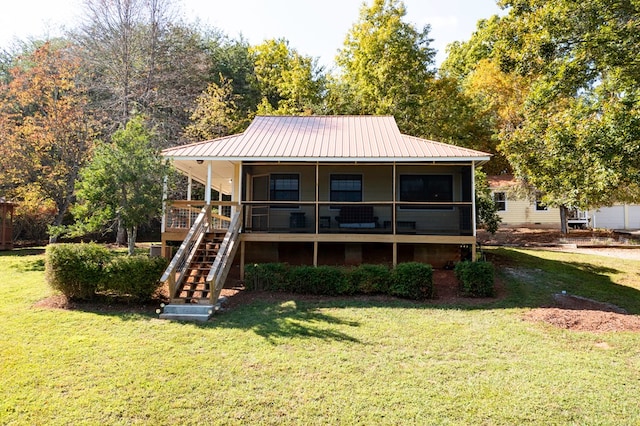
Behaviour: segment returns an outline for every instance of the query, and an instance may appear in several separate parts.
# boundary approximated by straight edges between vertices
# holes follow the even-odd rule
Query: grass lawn
[[[0,424],[304,424],[640,424],[640,332],[599,333],[570,331],[521,320],[527,310],[550,302],[552,294],[561,290],[618,305],[640,315],[640,262],[554,252],[489,249],[507,293],[506,297],[480,306],[424,305],[401,301],[339,299],[317,302],[295,300],[257,301],[222,314],[207,324],[176,323],[157,320],[155,315],[40,309],[33,304],[53,294],[44,281],[43,251],[22,249],[0,255]]]

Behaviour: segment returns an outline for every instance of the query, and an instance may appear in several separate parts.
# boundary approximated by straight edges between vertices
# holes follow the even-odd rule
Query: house
[[[488,176],[487,180],[495,203],[502,221],[500,226],[511,227],[525,227],[560,228],[561,223],[559,209],[546,206],[536,200],[532,200],[525,194],[520,194],[514,175]],[[584,211],[576,209],[568,211],[568,226],[575,228],[582,228],[586,227],[615,230],[640,230],[640,205],[621,204],[612,205]]]
[[[487,177],[488,184],[497,207],[497,212],[501,219],[501,226],[506,227],[528,227],[551,228],[560,228],[560,213],[558,208],[547,206],[539,200],[533,199],[526,195],[520,193],[517,182],[514,176],[509,174],[504,175],[490,176]]]
[[[227,267],[234,255],[242,277],[245,264],[267,262],[287,262],[291,264],[330,265],[372,263],[427,262],[437,267],[475,255],[475,220],[474,169],[489,160],[490,154],[401,134],[392,116],[257,116],[244,133],[164,150],[163,154],[190,182],[186,200],[168,201],[162,228],[162,241],[166,251],[171,244],[182,243],[171,264],[185,263],[199,255],[185,253],[206,243],[193,240],[198,233],[211,234],[208,244],[217,252],[213,269]],[[205,200],[191,201],[190,187],[193,180],[205,185]],[[222,270],[209,272],[210,278],[217,274],[226,277]],[[175,284],[176,299],[182,285]],[[182,291],[183,298],[197,297]],[[212,189],[220,196],[212,200]],[[164,278],[173,279],[170,272]]]

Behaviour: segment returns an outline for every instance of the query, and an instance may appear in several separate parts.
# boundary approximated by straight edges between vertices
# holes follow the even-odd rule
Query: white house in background
[[[498,213],[502,220],[501,226],[508,227],[527,227],[560,228],[560,209],[548,207],[541,203],[518,195],[516,189],[517,184],[513,175],[500,175],[487,177],[494,201],[498,207]],[[576,210],[569,212],[568,223],[569,227],[586,227],[616,230],[635,230],[640,229],[640,205],[617,204],[612,206],[584,211]]]
[[[489,186],[491,190],[493,198],[498,208],[498,215],[502,218],[501,226],[508,227],[527,227],[556,228],[560,228],[560,213],[558,208],[550,207],[547,206],[537,200],[532,200],[518,195],[516,189],[517,183],[513,175],[487,176]]]

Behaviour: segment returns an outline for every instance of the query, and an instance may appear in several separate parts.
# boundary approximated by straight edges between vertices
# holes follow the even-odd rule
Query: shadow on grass
[[[252,331],[274,344],[279,339],[299,338],[354,342],[360,344],[359,340],[338,329],[346,327],[358,327],[360,323],[352,321],[346,321],[337,317],[318,311],[319,308],[290,300],[283,302],[258,302],[234,312],[218,314],[211,322],[200,325],[204,327],[227,328],[238,328]]]
[[[208,323],[188,324],[200,328],[228,328],[250,330],[272,342],[282,339],[301,338],[343,341],[361,343],[348,334],[349,327],[359,327],[360,323],[347,321],[321,310],[341,308],[431,309],[482,310],[519,308],[534,308],[554,305],[553,296],[564,291],[568,293],[621,307],[631,314],[640,314],[640,290],[614,283],[607,274],[626,274],[630,277],[636,277],[638,272],[632,269],[622,271],[603,264],[572,261],[570,255],[560,254],[560,260],[550,260],[536,256],[534,251],[527,251],[498,248],[488,250],[488,258],[495,266],[497,279],[502,286],[500,297],[484,299],[459,298],[418,302],[381,296],[327,297],[311,297],[293,294],[267,293],[239,299],[230,310],[218,314]],[[106,315],[115,316],[124,321],[129,321],[155,317],[154,310],[160,305],[151,306],[149,302],[142,306],[135,305],[109,304],[104,302],[99,304],[78,304],[71,308]]]
[[[35,248],[19,248],[11,250],[4,251],[0,251],[0,257],[20,257],[40,255],[44,254],[46,248],[40,247]]]

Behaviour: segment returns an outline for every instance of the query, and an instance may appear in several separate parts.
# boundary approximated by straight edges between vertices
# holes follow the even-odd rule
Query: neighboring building
[[[538,200],[532,200],[519,194],[517,190],[517,183],[512,175],[500,175],[496,176],[488,176],[487,180],[494,200],[498,208],[498,213],[502,220],[501,226],[510,227],[529,227],[552,228],[560,228],[560,214],[558,208],[549,207],[545,205]]]
[[[640,229],[640,205],[617,204],[609,207],[603,207],[588,211],[591,218],[591,226],[594,228],[621,230],[636,230]]]
[[[375,262],[392,265],[408,261],[426,262],[438,267],[463,258],[475,256],[476,237],[474,183],[474,168],[490,160],[490,154],[401,134],[392,116],[258,116],[242,134],[163,150],[163,155],[172,161],[178,171],[227,197],[230,201],[211,200],[211,192],[205,189],[206,199],[202,201],[170,201],[163,223],[163,246],[184,239],[202,205],[211,205],[222,214],[204,214],[210,232],[220,227],[229,228],[227,239],[238,241],[227,255],[232,256],[237,247],[241,276],[245,264],[268,262],[317,265],[343,265]],[[183,242],[183,253],[194,244]]]

